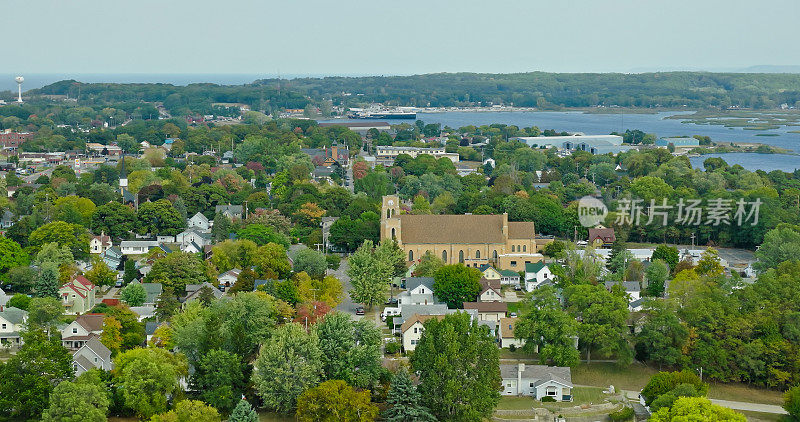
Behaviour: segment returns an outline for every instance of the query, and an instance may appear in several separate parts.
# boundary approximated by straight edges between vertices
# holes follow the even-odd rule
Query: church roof
[[[506,240],[502,233],[503,223],[503,215],[417,215],[405,214],[400,216],[401,222],[401,241],[405,244],[435,244],[450,243],[457,244],[478,243],[505,243]],[[534,238],[534,222],[515,222],[509,224],[509,238]]]

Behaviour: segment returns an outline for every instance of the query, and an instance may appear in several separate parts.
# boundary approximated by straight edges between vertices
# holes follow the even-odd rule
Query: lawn
[[[574,401],[568,402],[543,403],[530,397],[502,396],[497,407],[498,410],[529,410],[534,407],[545,407],[551,409],[577,406],[583,404],[598,404],[603,402],[606,396],[602,391],[604,388],[594,387],[576,387],[573,389]]]
[[[618,390],[639,391],[646,385],[652,375],[659,370],[635,363],[625,368],[620,368],[610,363],[594,363],[590,365],[583,364],[572,369],[572,380],[574,384],[583,385],[604,386],[613,385]],[[710,383],[708,397],[718,399],[757,403],[781,405],[783,402],[782,393],[778,391],[762,389],[740,384],[732,384]]]

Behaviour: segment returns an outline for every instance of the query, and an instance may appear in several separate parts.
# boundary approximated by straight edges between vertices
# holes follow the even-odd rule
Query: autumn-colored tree
[[[103,330],[100,337],[100,342],[112,352],[112,356],[116,355],[122,348],[122,333],[121,335],[122,328],[121,324],[115,317],[105,317],[103,321]]]

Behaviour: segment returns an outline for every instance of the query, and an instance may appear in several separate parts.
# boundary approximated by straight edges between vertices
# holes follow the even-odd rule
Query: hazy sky
[[[800,65],[797,24],[800,13],[799,0],[671,0],[658,2],[647,0],[456,0],[310,0],[306,1],[220,0],[1,0],[0,11],[5,28],[0,45],[5,73],[156,73],[341,74],[410,74],[448,71],[517,72],[537,70],[570,72],[740,68],[755,65]]]

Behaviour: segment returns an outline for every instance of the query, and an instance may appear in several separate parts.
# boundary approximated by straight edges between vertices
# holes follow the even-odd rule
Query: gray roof
[[[163,287],[161,283],[142,283],[142,287],[143,286],[146,292],[146,296],[145,303],[156,303],[158,296],[163,292]]]
[[[87,342],[84,347],[86,347],[90,349],[106,362],[111,362],[111,351],[104,345],[100,341],[98,336],[92,336]]]
[[[0,312],[0,316],[4,319],[13,324],[22,324],[28,312],[15,307],[6,307]]]
[[[73,361],[79,365],[82,368],[87,371],[93,368],[94,368],[94,366],[85,356],[81,355],[80,356],[74,357],[73,356]]]
[[[190,218],[192,219],[199,216],[202,221],[208,222],[209,220],[205,215],[199,212],[198,212],[193,216]]]
[[[550,381],[554,381],[571,388],[573,385],[571,381],[571,369],[568,367],[561,367],[542,365],[525,365],[521,378],[525,380],[532,380],[537,387],[542,384]],[[518,374],[519,364],[500,364],[501,377],[504,379],[516,379]]]
[[[232,214],[242,214],[243,209],[242,205],[233,205],[227,204],[229,205],[216,205],[215,208],[215,212],[218,213],[227,213],[225,212]]]
[[[158,242],[155,240],[125,240],[120,242],[120,247],[132,247],[136,246],[147,247],[154,247],[158,245]]]
[[[623,287],[626,292],[637,292],[641,290],[639,282],[635,281],[626,281],[621,283]],[[603,284],[605,284],[606,289],[610,290],[614,285],[620,284],[620,282],[614,281],[607,281]]]
[[[408,277],[405,282],[406,290],[410,291],[421,285],[427,287],[433,291],[434,277]]]
[[[160,323],[153,321],[149,321],[145,323],[145,331],[146,335],[153,335],[155,331],[158,327]]]
[[[223,294],[219,289],[215,287],[211,284],[206,282],[197,286],[200,286],[195,290],[187,294],[187,295],[184,301],[186,303],[193,301],[198,299],[203,287],[209,287],[214,297],[217,299],[222,298]],[[187,284],[187,292],[189,291]]]

